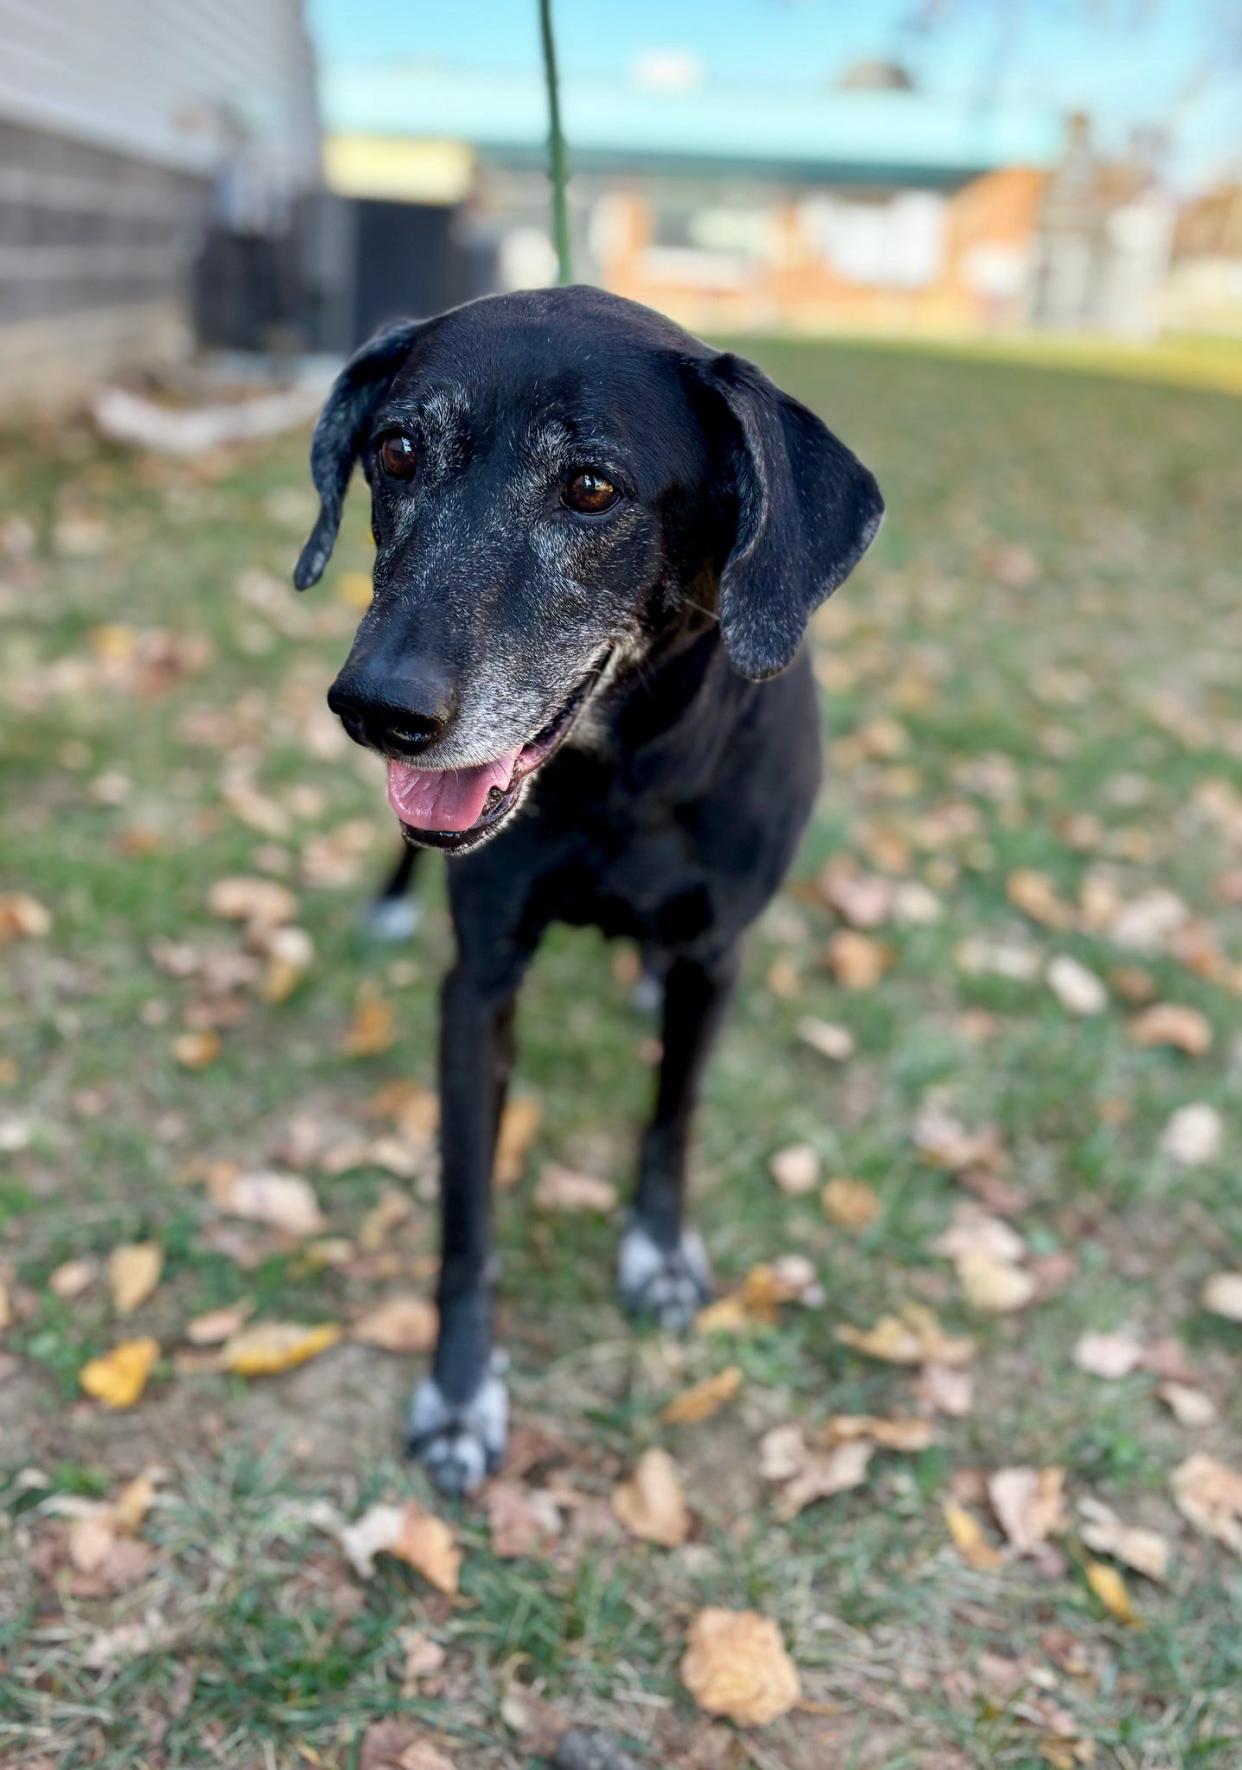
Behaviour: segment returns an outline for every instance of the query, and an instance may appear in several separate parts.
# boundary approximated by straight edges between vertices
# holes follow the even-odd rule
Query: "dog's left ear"
[[[761,680],[783,670],[793,660],[811,614],[850,573],[877,533],[885,506],[875,478],[808,408],[782,392],[754,365],[729,353],[711,359],[697,371],[726,407],[735,430],[731,452],[736,527],[721,577],[720,623],[725,647],[736,670],[752,680]]]
[[[320,498],[320,514],[294,568],[293,583],[302,591],[318,582],[330,558],[339,529],[345,497],[354,464],[365,441],[368,422],[414,340],[431,322],[404,320],[386,327],[359,349],[340,372],[329,393],[314,430],[310,454],[311,475]]]

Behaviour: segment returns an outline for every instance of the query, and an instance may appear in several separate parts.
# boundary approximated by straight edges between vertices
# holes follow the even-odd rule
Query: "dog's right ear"
[[[378,333],[355,353],[335,380],[314,429],[310,455],[311,474],[320,499],[319,516],[294,568],[293,583],[302,591],[318,582],[330,558],[338,532],[349,479],[365,439],[368,422],[414,340],[430,322],[409,320],[396,322]]]

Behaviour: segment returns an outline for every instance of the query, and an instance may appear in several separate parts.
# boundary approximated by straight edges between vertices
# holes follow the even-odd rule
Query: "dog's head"
[[[648,309],[587,287],[489,297],[428,321],[396,323],[361,349],[336,379],[316,428],[310,460],[322,511],[294,572],[299,589],[318,580],[332,551],[354,462],[361,461],[373,495],[374,598],[328,699],[352,737],[389,758],[389,798],[410,839],[462,853],[498,829],[615,663],[681,617],[688,598],[715,610],[731,665],[756,681],[781,670],[794,658],[810,613],[851,571],[877,530],[883,506],[874,478],[815,416],[742,359],[716,353]]]

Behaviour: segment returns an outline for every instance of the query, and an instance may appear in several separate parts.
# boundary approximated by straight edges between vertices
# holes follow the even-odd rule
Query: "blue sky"
[[[1172,170],[1179,184],[1193,185],[1230,168],[1242,176],[1242,8],[1236,0],[863,0],[616,0],[608,7],[558,0],[556,24],[564,80],[579,72],[627,77],[635,63],[653,55],[676,58],[708,84],[757,81],[769,86],[824,87],[854,60],[879,56],[902,61],[927,91],[973,103],[1028,104],[1090,111],[1104,140],[1118,146],[1132,125],[1164,124],[1175,140]],[[536,0],[356,0],[307,0],[311,26],[323,60],[339,64],[411,59],[493,69],[535,67],[539,56]],[[921,30],[910,22],[920,12],[934,15],[934,25]]]

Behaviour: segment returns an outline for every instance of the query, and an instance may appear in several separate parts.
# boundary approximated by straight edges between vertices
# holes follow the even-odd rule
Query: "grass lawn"
[[[543,1520],[522,1554],[506,1556],[498,1501],[447,1505],[399,1457],[401,1411],[420,1362],[357,1342],[349,1330],[382,1297],[432,1286],[432,1154],[413,1121],[432,1072],[435,983],[449,952],[438,861],[426,870],[424,926],[406,948],[368,945],[355,914],[394,849],[377,764],[343,741],[322,700],[352,630],[370,554],[360,492],[328,582],[298,599],[286,573],[312,513],[302,441],[185,466],[123,457],[74,427],[10,436],[0,450],[0,893],[22,894],[0,960],[0,1765],[521,1767],[544,1762],[533,1693],[569,1721],[606,1728],[638,1764],[712,1770],[1233,1767],[1242,1764],[1242,1561],[1174,1507],[1172,1473],[1200,1453],[1242,1472],[1242,1326],[1202,1301],[1205,1280],[1242,1267],[1242,399],[1044,367],[792,342],[761,347],[770,373],[815,405],[879,473],[891,513],[872,555],[815,623],[831,769],[795,878],[751,940],[746,985],[712,1071],[694,1168],[698,1212],[723,1290],[787,1253],[809,1258],[822,1294],[677,1345],[629,1333],[610,1291],[616,1218],[535,1208],[531,1194],[549,1162],[626,1188],[651,1082],[653,1026],[630,1010],[627,959],[580,932],[549,941],[520,1004],[518,1090],[540,1113],[521,1176],[499,1199],[501,1333],[511,1352],[518,1455],[503,1499]],[[689,1625],[710,1604],[772,1617],[801,1676],[802,1704],[758,1730],[702,1714],[677,1676]],[[911,1453],[877,1449],[859,1484],[793,1514],[760,1462],[766,1433],[846,1415],[927,1418],[931,1443]],[[464,1556],[456,1598],[389,1556],[366,1578],[341,1554],[341,1523],[410,1494],[450,1521]],[[239,1376],[186,1324],[240,1304],[258,1321],[342,1324],[338,1344],[284,1375]],[[676,1457],[695,1526],[675,1549],[639,1542],[612,1518],[611,1491],[653,1444]],[[232,874],[286,885],[315,959],[283,973],[206,900]],[[915,1303],[974,1346],[967,1381],[869,1356],[837,1335]],[[233,1211],[236,1169],[293,1171],[312,1183],[324,1221],[300,1236]],[[137,1405],[112,1411],[82,1393],[79,1370],[123,1341],[151,1337],[159,1356]],[[1157,1584],[1083,1539],[1085,1498],[1168,1543],[1168,1576]],[[1006,1469],[1063,1470],[1064,1499],[1015,1546],[992,1476]],[[90,1508],[151,1469],[156,1497],[134,1536],[89,1552]],[[157,1288],[127,1316],[114,1306],[107,1256],[135,1242],[162,1250]],[[742,1372],[737,1396],[700,1424],[661,1424],[669,1397],[730,1366]],[[1075,1013],[1045,979],[1052,958],[1078,960],[1104,988],[1098,1012]],[[816,1184],[793,1197],[769,1173],[774,1152],[805,1143],[819,1160]],[[822,1182],[860,1180],[871,1223],[845,1228],[820,1203]],[[1120,1334],[1122,1375],[1102,1378],[1074,1359],[1084,1333]],[[808,1018],[847,1029],[854,1055],[833,1062],[802,1035]],[[1158,1005],[1175,1004],[1170,1043],[1139,1041]],[[976,1257],[955,1260],[933,1246],[952,1221]],[[1139,1624],[1125,1622],[1101,1568],[1116,1566]],[[1008,1310],[979,1309],[1000,1264]],[[1192,1103],[1199,1144],[1166,1129]]]

